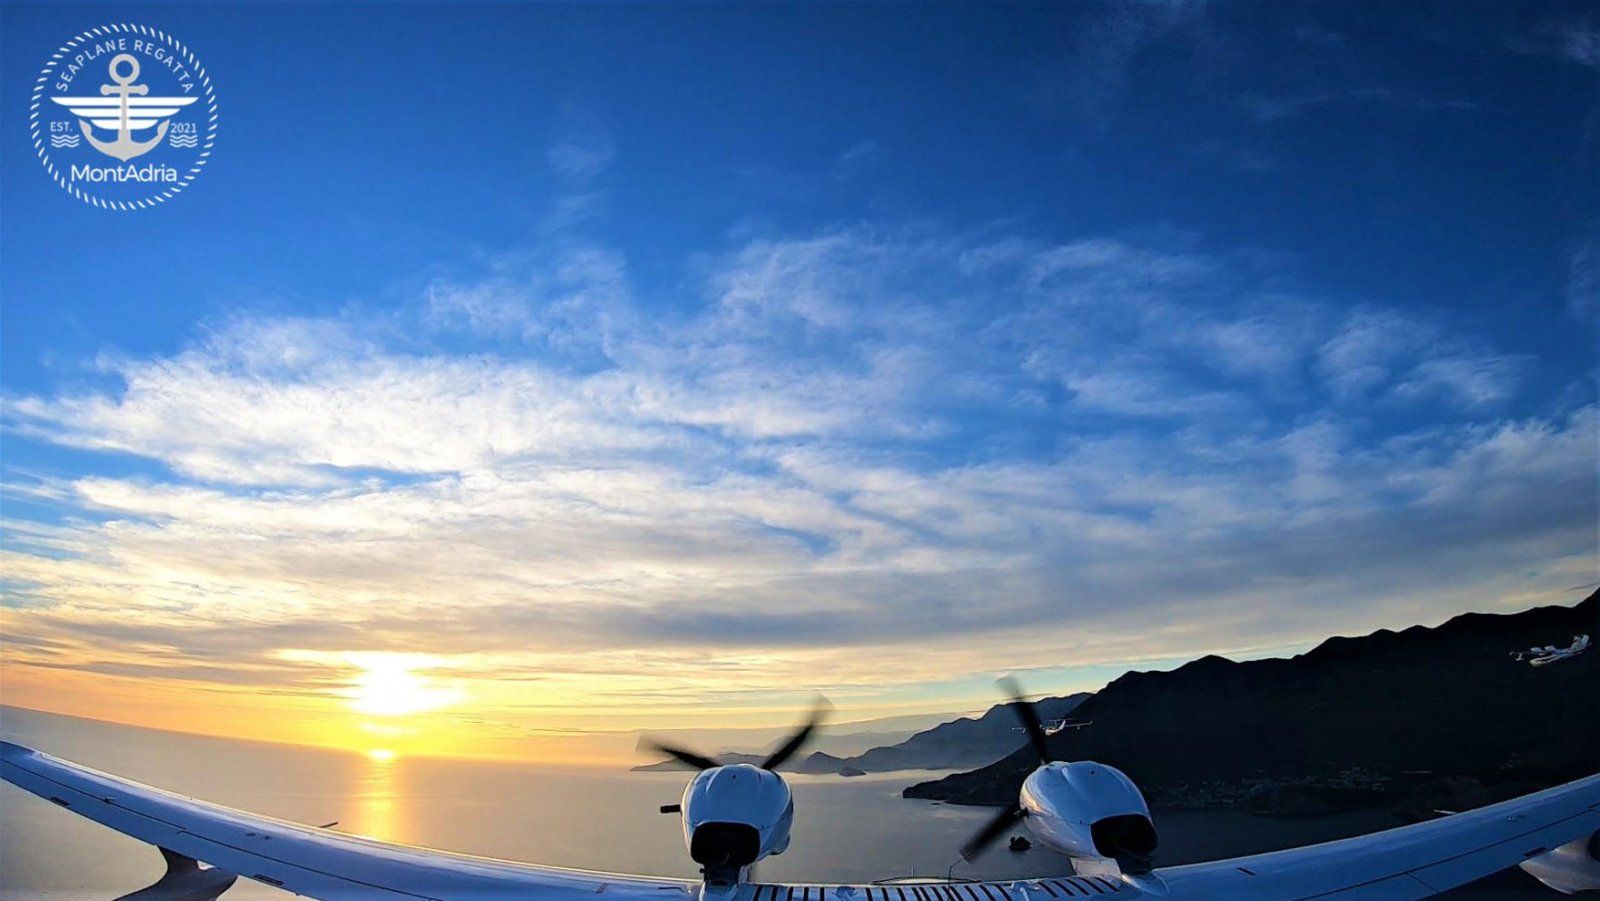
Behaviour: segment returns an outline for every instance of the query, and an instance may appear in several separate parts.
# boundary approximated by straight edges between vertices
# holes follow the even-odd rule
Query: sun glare
[[[438,685],[433,680],[416,672],[427,667],[428,661],[421,655],[373,653],[350,656],[351,660],[362,668],[349,695],[352,709],[372,716],[401,716],[431,711],[458,703],[464,698],[459,690]]]

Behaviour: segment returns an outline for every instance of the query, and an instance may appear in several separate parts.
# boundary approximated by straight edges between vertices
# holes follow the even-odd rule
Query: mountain
[[[1548,785],[1600,770],[1600,651],[1539,668],[1514,659],[1509,653],[1535,645],[1566,645],[1575,634],[1600,632],[1600,590],[1573,607],[1547,606],[1512,614],[1464,614],[1441,625],[1330,639],[1294,658],[1237,662],[1209,655],[1170,672],[1127,672],[1077,708],[1073,717],[1094,725],[1050,737],[1052,749],[1060,759],[1093,759],[1124,769],[1156,806],[1244,805],[1263,812],[1314,812],[1364,804],[1402,792],[1430,791],[1443,798],[1476,792],[1511,793],[1511,784]],[[970,804],[1002,803],[1015,798],[1020,782],[1037,763],[1026,749],[986,766],[907,788],[904,796]]]
[[[993,761],[1026,743],[1027,739],[1019,729],[1016,714],[1008,703],[994,706],[977,718],[960,718],[914,735],[898,744],[875,748],[848,760],[850,765],[868,772],[913,769],[951,769],[976,766]],[[1064,697],[1043,698],[1035,704],[1045,722],[1071,716],[1091,696],[1085,692]]]
[[[951,719],[956,713],[918,713],[832,723],[813,736],[810,747],[842,758],[853,757],[873,748],[900,742],[922,731]],[[737,755],[758,756],[775,749],[793,730],[792,724],[764,728],[717,728],[671,729],[611,733],[619,747],[623,741],[632,746],[645,737],[686,747],[703,750],[719,756]]]
[[[976,766],[993,761],[1025,743],[1027,738],[1019,731],[1016,715],[1009,703],[994,706],[978,717],[961,717],[913,734],[895,744],[873,748],[853,757],[843,757],[818,751],[780,770],[813,774],[841,773],[848,768],[862,773],[909,769],[953,769]],[[1081,694],[1040,699],[1035,705],[1046,722],[1063,718],[1073,713],[1091,695]],[[765,755],[726,751],[715,756],[721,762],[759,764]],[[688,770],[687,766],[672,760],[633,767],[633,771],[659,771]]]

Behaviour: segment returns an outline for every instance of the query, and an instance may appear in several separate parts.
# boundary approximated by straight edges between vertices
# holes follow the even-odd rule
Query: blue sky
[[[688,718],[735,675],[758,706],[815,686],[867,712],[980,704],[994,672],[1034,669],[1047,685],[1089,685],[1125,664],[1298,646],[1325,635],[1560,599],[1595,576],[1595,360],[1600,20],[1581,4],[1138,3],[1010,5],[4,5],[3,357],[10,664],[102,676],[313,693],[339,683],[341,652],[415,649],[448,677],[551,679],[600,712],[655,702]],[[137,214],[96,211],[61,193],[31,156],[24,93],[49,51],[83,28],[124,19],[169,29],[205,61],[221,98],[221,137],[212,163],[176,201]]]

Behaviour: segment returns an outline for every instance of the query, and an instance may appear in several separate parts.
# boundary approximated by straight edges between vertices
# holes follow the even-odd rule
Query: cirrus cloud
[[[959,234],[932,228],[860,227],[794,239],[764,238],[700,260],[693,301],[639,295],[620,251],[574,246],[503,257],[482,272],[436,283],[427,298],[376,327],[356,314],[330,319],[235,318],[170,357],[103,359],[114,388],[4,398],[11,433],[55,445],[157,462],[164,471],[136,477],[89,471],[9,476],[6,490],[61,514],[7,525],[10,664],[149,675],[152,664],[193,679],[325,691],[318,659],[398,647],[432,655],[480,679],[564,678],[589,710],[635,703],[651,678],[705,698],[733,674],[750,690],[778,692],[808,683],[861,698],[999,669],[1076,667],[1274,646],[1526,598],[1587,579],[1593,565],[1597,411],[1591,396],[1559,409],[1517,404],[1528,359],[1425,311],[1373,303],[1349,310],[1294,288],[1281,260],[1200,252],[1191,238],[1147,243],[1105,236],[1053,245],[1025,235]]]

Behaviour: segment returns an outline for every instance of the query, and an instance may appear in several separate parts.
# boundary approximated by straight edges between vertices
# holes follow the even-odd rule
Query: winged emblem
[[[101,85],[100,96],[59,96],[50,98],[79,117],[79,127],[88,142],[103,153],[124,161],[143,155],[158,146],[165,136],[169,125],[167,119],[195,101],[193,97],[148,97],[148,86],[134,83],[140,72],[139,62],[131,54],[119,54],[111,60],[107,70],[114,84]],[[108,141],[95,137],[93,127],[116,132],[116,140]],[[132,133],[153,128],[157,128],[154,137],[137,141]],[[125,72],[118,71],[125,64]]]

